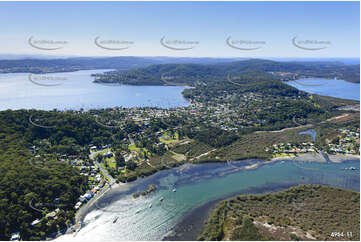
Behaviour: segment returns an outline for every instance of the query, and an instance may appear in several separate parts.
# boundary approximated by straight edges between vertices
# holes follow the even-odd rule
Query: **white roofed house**
[[[82,202],[78,201],[80,202],[77,202],[74,208],[77,210],[78,208],[79,210],[79,208],[82,204]]]
[[[60,210],[58,207],[57,209],[56,209],[53,211],[47,214],[46,215],[47,219],[49,217],[55,220],[58,218],[57,215]]]
[[[111,158],[113,155],[113,153],[109,152],[104,154],[103,153],[103,157],[107,158]]]
[[[11,241],[20,241],[21,237],[20,236],[20,232],[15,232],[11,234],[10,242]]]
[[[82,202],[84,202],[86,199],[83,195],[79,197],[79,201]]]

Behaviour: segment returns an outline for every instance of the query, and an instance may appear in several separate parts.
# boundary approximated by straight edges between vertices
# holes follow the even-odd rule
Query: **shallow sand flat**
[[[307,162],[326,162],[324,157],[319,153],[305,153],[307,154],[303,154],[295,156],[294,155],[290,156],[277,157],[272,159],[271,162],[275,161],[286,160],[298,161]]]
[[[296,156],[293,155],[289,156],[277,157],[272,159],[268,161],[260,162],[250,165],[243,167],[247,170],[257,169],[261,164],[266,164],[284,160],[285,161],[290,160],[290,161],[313,162],[318,162],[325,163],[326,161],[322,154],[318,153],[308,153]],[[82,216],[84,216],[87,212],[87,211],[94,203],[108,192],[113,190],[114,191],[124,191],[128,189],[129,189],[129,184],[125,183],[120,183],[118,184],[114,184],[111,189],[109,189],[99,196],[95,198],[88,202],[87,207],[84,212],[83,210],[82,212]],[[328,155],[330,160],[335,163],[339,163],[350,160],[360,160],[360,156],[358,155],[352,155],[339,154],[335,155]]]
[[[257,163],[247,166],[245,166],[246,171],[247,170],[251,169],[255,169],[258,168],[259,163]]]
[[[294,156],[287,156],[273,158],[265,163],[270,163],[275,161],[288,160],[298,161],[307,162],[326,162],[325,158],[323,157],[321,153],[307,153],[302,155]],[[341,154],[331,155],[327,154],[331,162],[339,163],[351,160],[360,160],[360,156],[359,155]]]
[[[333,162],[338,163],[339,163],[350,160],[360,160],[360,156],[358,155],[342,154],[338,154],[336,155],[328,155],[330,160]]]

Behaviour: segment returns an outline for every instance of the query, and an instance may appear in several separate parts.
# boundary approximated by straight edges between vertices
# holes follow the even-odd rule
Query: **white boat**
[[[160,201],[161,203],[164,199],[162,196],[160,199]]]
[[[348,170],[356,170],[358,168],[352,167],[348,167],[347,169],[347,167],[343,169]]]
[[[152,206],[152,202],[150,205],[149,203],[149,208],[153,207]]]
[[[175,188],[171,191],[176,192],[176,188]]]

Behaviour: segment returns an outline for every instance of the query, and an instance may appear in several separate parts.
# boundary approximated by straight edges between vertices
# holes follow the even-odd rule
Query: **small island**
[[[138,192],[133,194],[133,198],[138,198],[140,196],[145,196],[155,191],[156,191],[157,187],[155,184],[151,184],[148,188],[148,189],[142,192]]]

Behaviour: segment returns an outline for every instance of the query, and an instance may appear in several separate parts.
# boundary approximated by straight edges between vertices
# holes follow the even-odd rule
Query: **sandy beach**
[[[320,153],[319,153],[313,152],[315,153],[309,153],[298,155],[282,156],[274,158],[270,160],[257,162],[257,163],[250,165],[244,167],[245,170],[257,169],[260,165],[264,164],[268,164],[279,161],[291,161],[308,162],[312,162],[325,163],[327,162],[324,156]],[[340,163],[351,160],[360,160],[360,156],[358,155],[343,154],[331,155],[327,154],[329,161],[336,163]]]
[[[298,156],[291,155],[293,156],[288,156],[278,157],[271,159],[271,162],[275,161],[284,160],[290,160],[306,162],[326,162],[325,158],[323,157],[321,153],[305,153],[307,154],[296,155]],[[330,161],[333,162],[337,163],[344,162],[350,160],[360,160],[360,156],[358,155],[343,154],[331,155],[327,154],[329,158]]]
[[[342,154],[338,154],[336,155],[328,155],[330,160],[333,162],[338,163],[339,163],[349,160],[360,160],[360,156],[358,155]]]

